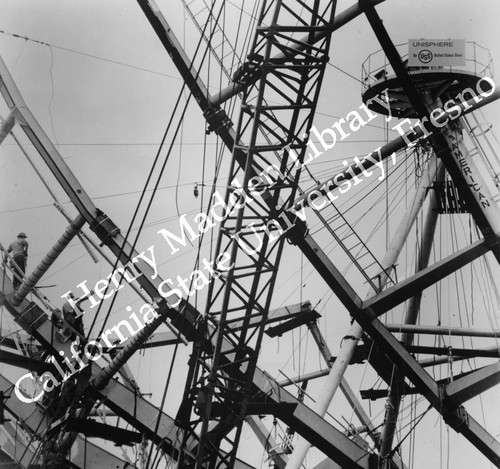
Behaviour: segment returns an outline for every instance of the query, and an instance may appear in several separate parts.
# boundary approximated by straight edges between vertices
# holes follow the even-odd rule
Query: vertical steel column
[[[381,439],[380,458],[387,458],[386,465],[390,468],[390,458],[392,446],[402,394],[401,392],[404,385],[404,374],[395,373],[393,382],[390,386],[390,391],[387,400],[385,419],[385,423],[382,432]],[[434,190],[429,193],[429,209],[424,224],[422,238],[422,246],[420,255],[417,260],[415,270],[417,272],[427,267],[431,252],[433,239],[438,217],[438,212],[432,209],[436,203],[436,196]],[[420,293],[410,299],[408,307],[406,311],[404,324],[415,324],[418,318],[422,293]],[[414,335],[410,333],[403,333],[401,341],[405,344],[411,345]],[[438,173],[437,180],[441,180],[445,174],[443,166]]]
[[[381,263],[385,271],[390,270],[395,263],[403,247],[410,230],[424,202],[428,188],[435,179],[438,168],[437,158],[434,153],[423,175],[410,207],[400,224],[390,247]],[[319,416],[324,416],[333,397],[351,360],[358,342],[363,332],[362,327],[355,321],[348,332],[337,357],[331,369],[324,387],[313,409]],[[311,444],[303,438],[299,443],[289,459],[286,469],[300,469]],[[381,277],[381,286],[385,285],[390,278],[384,271]],[[373,296],[370,288],[368,297]]]
[[[468,149],[466,147],[463,141],[462,128],[466,125],[461,117],[460,124],[449,124],[444,127],[442,134],[446,141],[450,149],[451,156],[455,165],[459,168],[463,178],[467,184],[470,192],[474,197],[483,214],[489,225],[486,229],[483,226],[482,231],[485,238],[492,236],[500,236],[500,211],[494,199],[492,194]],[[500,263],[500,254],[498,248],[492,250],[496,257]],[[437,106],[442,106],[441,102],[438,99]]]

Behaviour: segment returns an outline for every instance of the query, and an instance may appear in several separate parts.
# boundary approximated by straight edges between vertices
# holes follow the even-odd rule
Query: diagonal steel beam
[[[497,237],[500,233],[498,211],[484,182],[475,169],[463,145],[457,138],[448,123],[441,134],[431,135],[430,140],[436,153],[441,157],[448,171],[459,190],[491,250],[500,263],[500,248]],[[412,106],[421,120],[429,121],[429,111],[425,101],[414,85],[374,6],[368,0],[360,0],[368,20],[398,78],[401,80],[405,91]],[[463,408],[452,407],[451,414],[457,413],[460,415],[459,424],[452,420],[450,425],[456,430],[460,432],[493,462],[500,465],[500,454],[498,450],[498,443],[484,429],[462,423],[470,418]],[[464,165],[468,170],[474,172],[480,186],[486,194],[484,201],[469,187],[469,183]],[[429,388],[424,388],[426,396],[434,407],[444,414],[446,421],[446,412],[440,407],[436,407],[436,397]],[[374,339],[380,334],[381,339],[385,334],[379,327]],[[393,355],[395,350],[389,348],[386,353]],[[413,372],[418,370],[411,370],[408,376],[412,379]],[[398,359],[399,363],[406,361]],[[461,164],[464,159],[465,165]],[[401,370],[406,373],[405,369]]]
[[[101,211],[95,206],[48,137],[29,110],[2,60],[0,58],[0,91],[9,105],[17,109],[21,126],[39,152],[43,159],[84,219],[88,222],[90,227],[109,248],[122,264],[128,264],[132,258],[137,258],[139,253],[127,242],[116,225]],[[164,286],[160,287],[164,280],[146,263],[140,259],[134,265],[137,272],[143,274],[137,277],[137,281],[147,294],[159,304],[159,317],[171,317],[172,323],[187,340],[195,340],[198,336],[197,326],[201,315],[192,305],[183,301],[173,309],[157,292],[170,290]],[[33,303],[25,300],[16,308],[6,301],[6,305],[24,328],[31,333],[37,332],[37,338],[46,349],[55,355],[63,348],[66,356],[70,356],[69,344],[56,343],[52,338],[53,328],[42,311],[36,312],[33,308]],[[359,450],[349,454],[350,440],[342,433],[339,437],[340,452],[335,447],[327,449],[332,458],[337,455],[344,460],[349,459],[352,464],[360,457]],[[165,443],[164,438],[151,432],[149,437],[159,444]],[[232,142],[231,133],[225,133],[225,144]],[[299,433],[308,431],[309,424],[302,424]],[[324,445],[335,444],[335,440],[326,440]],[[100,373],[101,369],[92,370],[93,377]],[[309,423],[313,425],[322,423],[313,419]],[[150,426],[146,425],[142,429],[151,431]],[[121,402],[114,410],[125,404]],[[112,399],[114,390],[107,399]],[[310,236],[304,241],[309,243]],[[154,321],[158,326],[161,321]],[[116,389],[116,382],[111,382]],[[312,433],[319,433],[314,428]],[[361,305],[359,297],[356,302]],[[131,424],[138,425],[137,421]],[[131,415],[136,415],[132,410]],[[144,341],[149,337],[143,337]],[[29,315],[25,314],[29,310]]]
[[[343,26],[363,13],[362,9],[358,2],[342,12],[336,15],[328,30],[319,33],[315,33],[313,37],[312,44],[316,43],[325,37]],[[261,73],[258,71],[248,79],[244,85],[236,83],[233,83],[213,96],[209,98],[210,105],[218,106],[232,97],[243,91],[247,87],[253,84],[261,77]],[[278,62],[283,60],[285,56],[282,54],[273,57],[272,61]],[[384,0],[369,0],[375,5],[382,3]],[[297,53],[302,49],[300,45],[291,46],[297,49]],[[308,38],[304,38],[298,42],[306,43]]]
[[[0,377],[0,389],[6,395],[10,395],[11,399],[7,400],[5,407],[18,421],[21,427],[36,439],[41,439],[43,436],[49,423],[49,419],[44,413],[44,408],[35,403],[29,404],[23,403],[14,396],[11,395],[15,385],[1,374]],[[106,450],[90,442],[86,441],[83,437],[79,436],[76,441],[74,450],[72,454],[72,462],[79,467],[83,467],[86,461],[88,467],[98,467],[104,469],[126,468],[128,463],[106,451]],[[16,453],[14,457],[17,463],[27,467],[31,461],[32,454],[30,450],[26,448],[24,439],[20,438],[16,442]],[[17,448],[17,444],[21,445],[21,448]]]
[[[315,446],[334,461],[349,468],[371,468],[376,456],[368,453],[323,419],[287,391],[280,387],[272,377],[264,372],[257,370],[254,379],[254,384],[266,395],[266,401],[274,402],[278,404],[288,404],[285,411],[281,411],[276,407],[277,416],[288,425],[310,441],[314,441]]]
[[[495,363],[475,371],[450,383],[445,386],[445,393],[450,400],[458,405],[478,395],[496,385],[499,383],[500,371],[500,362]]]
[[[375,295],[369,299],[363,302],[362,309],[369,309],[378,315],[381,315],[437,282],[483,255],[490,250],[486,240],[482,239],[438,262],[379,294]]]
[[[246,420],[248,424],[268,454],[270,460],[272,460],[276,469],[285,469],[288,458],[281,447],[275,440],[270,432],[261,421],[260,416],[248,416]]]
[[[402,373],[408,377],[433,406],[437,410],[442,414],[449,425],[463,435],[487,457],[495,464],[500,465],[500,453],[495,453],[498,443],[486,430],[481,428],[463,408],[458,408],[452,403],[445,401],[439,387],[429,374],[425,372],[415,359],[404,347],[385,327],[377,318],[376,314],[371,308],[363,309],[352,298],[349,290],[343,290],[342,282],[336,277],[340,275],[336,269],[328,272],[328,264],[318,264],[326,257],[319,248],[309,257],[309,251],[305,251],[306,255],[317,269],[334,292],[344,299],[343,303],[353,317],[370,336],[384,351]],[[473,422],[470,426],[466,422]]]
[[[474,164],[469,160],[466,166],[460,164],[462,157],[468,157],[464,152],[464,147],[460,148],[450,124],[447,124],[443,129],[442,133],[437,133],[430,136],[430,141],[436,153],[443,161],[447,170],[465,201],[476,223],[487,240],[496,258],[500,263],[500,246],[497,238],[500,233],[500,218],[497,207],[491,195],[479,172],[474,169]],[[421,121],[430,122],[430,110],[426,103],[425,97],[417,90],[397,50],[387,32],[375,8],[369,0],[359,0],[364,9],[368,20],[398,78],[401,82],[412,106]],[[471,190],[469,178],[464,167],[474,172],[474,176],[484,195],[486,203],[481,200],[476,191]]]
[[[6,364],[36,372],[41,374],[46,371],[53,371],[54,369],[50,364],[40,360],[33,359],[30,357],[25,357],[21,355],[14,353],[2,350],[0,350],[0,363],[4,363]]]

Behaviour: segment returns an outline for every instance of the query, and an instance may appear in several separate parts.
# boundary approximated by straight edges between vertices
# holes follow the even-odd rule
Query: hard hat
[[[20,232],[17,236],[19,238],[27,238],[27,236],[24,232]]]

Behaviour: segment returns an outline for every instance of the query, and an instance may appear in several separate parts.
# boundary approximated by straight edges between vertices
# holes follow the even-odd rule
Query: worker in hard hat
[[[21,281],[18,277],[22,278],[24,276],[26,268],[28,253],[28,248],[29,244],[26,240],[27,236],[24,232],[20,232],[17,236],[16,240],[11,243],[6,251],[12,254],[11,266],[18,275],[14,275],[13,282],[13,286],[15,290],[21,285]]]

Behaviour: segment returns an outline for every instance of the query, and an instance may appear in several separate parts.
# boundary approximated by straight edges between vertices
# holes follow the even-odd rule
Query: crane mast
[[[25,360],[6,354],[2,360],[33,370],[65,374],[70,368],[71,345],[54,326],[58,321],[71,328],[53,308],[51,318],[36,285],[69,243],[86,225],[122,266],[135,274],[133,288],[150,303],[150,318],[119,352],[112,354],[106,367],[93,361],[98,339],[81,336],[82,344],[93,343],[78,374],[48,399],[24,407],[13,399],[1,404],[39,440],[41,468],[68,467],[71,449],[84,447],[89,459],[105,468],[129,464],[86,442],[87,435],[102,438],[111,433],[116,444],[154,444],[180,467],[196,469],[251,468],[237,457],[244,424],[248,422],[278,468],[300,469],[311,444],[326,455],[328,468],[349,467],[360,469],[404,469],[394,441],[401,400],[409,392],[421,394],[449,425],[495,465],[500,468],[500,443],[464,409],[464,402],[495,385],[500,375],[498,362],[455,377],[449,381],[438,380],[424,369],[427,365],[415,358],[413,335],[441,329],[417,326],[423,290],[490,252],[500,262],[500,211],[463,137],[463,130],[473,133],[465,115],[499,98],[500,94],[489,77],[461,72],[409,67],[393,43],[375,7],[384,0],[361,0],[338,14],[336,0],[262,0],[250,49],[231,77],[230,84],[213,95],[181,45],[155,0],[136,0],[172,60],[206,120],[207,133],[215,133],[231,153],[227,190],[212,221],[218,228],[206,304],[199,309],[173,293],[157,270],[109,217],[96,206],[26,105],[5,64],[0,58],[0,91],[11,112],[0,127],[0,144],[18,124],[74,205],[79,214],[16,292],[4,266],[0,300],[19,325],[36,340],[37,351],[25,349]],[[343,216],[331,195],[340,189],[335,176],[302,191],[303,172],[311,155],[318,151],[310,137],[331,48],[336,48],[335,31],[359,16],[365,17],[382,47],[385,67],[380,74],[370,70],[363,81],[363,99],[366,112],[391,114],[402,119],[414,118],[426,124],[411,128],[368,155],[363,166],[351,165],[342,174],[346,182],[373,167],[376,155],[380,164],[407,147],[424,146],[430,154],[411,205],[403,216],[397,233],[381,262]],[[298,249],[350,316],[351,326],[334,361],[316,322],[319,315],[308,301],[283,310],[271,310],[284,249]],[[329,368],[327,383],[315,409],[303,403],[308,377],[304,378],[297,398],[257,365],[264,335],[279,335],[306,324]],[[146,344],[164,323],[172,330],[161,342],[193,344],[181,404],[174,418],[148,402],[127,370],[127,361]],[[369,364],[388,385],[385,416],[380,435],[348,385],[343,374],[362,349]],[[432,264],[431,249],[439,216],[470,213],[481,234],[479,240]],[[311,209],[334,242],[343,249],[368,286],[364,300],[310,231],[304,212]],[[350,432],[343,433],[323,418],[339,386],[374,443],[371,448]],[[394,273],[398,257],[425,202],[430,208],[424,222],[421,251],[413,274],[400,281]],[[271,415],[288,425],[287,435],[299,434],[303,441],[287,455],[277,452],[258,416]],[[92,422],[91,415],[97,405],[105,405],[132,427],[130,431]],[[213,19],[216,29],[223,6],[214,2],[207,8],[209,21],[196,25],[213,54],[217,53],[206,27]],[[381,316],[409,301],[403,325],[385,325]],[[226,111],[226,103],[238,101],[240,113],[234,123]],[[474,86],[480,97],[459,101],[456,95]],[[27,467],[35,455],[28,444],[18,462]],[[0,375],[0,389],[11,394],[16,385]],[[445,101],[452,102],[458,119],[438,111],[446,108]],[[460,329],[456,334],[488,336],[484,331]],[[42,349],[54,358],[47,363],[36,358]],[[498,350],[489,350],[485,356],[498,358]],[[450,189],[440,200],[438,187]],[[222,56],[216,60],[228,77]],[[355,239],[356,252],[344,239]],[[314,203],[324,198],[325,202],[319,211]],[[80,457],[75,464],[82,468],[86,462]],[[341,227],[349,236],[338,235]]]

